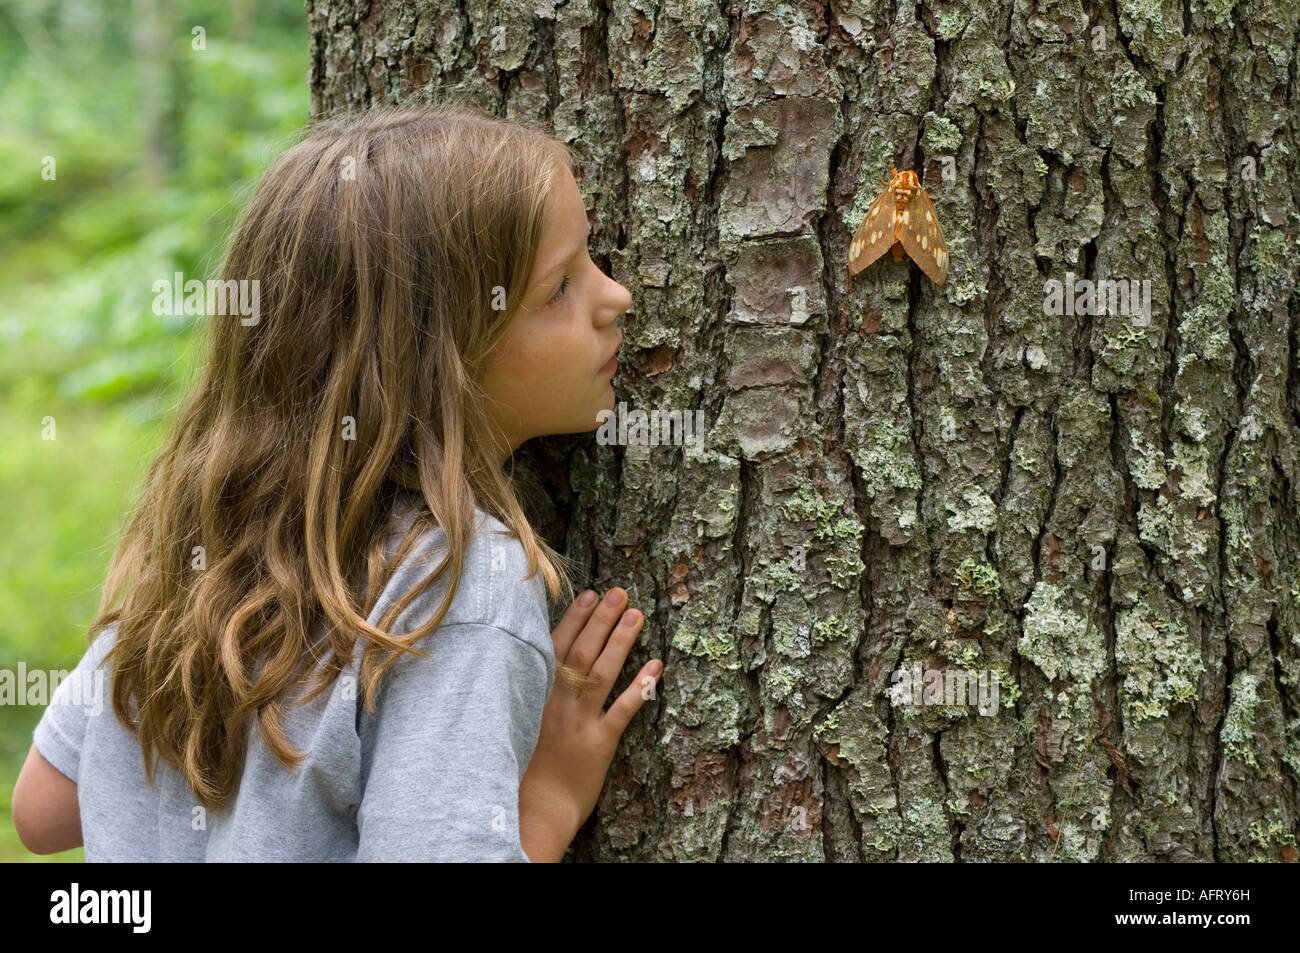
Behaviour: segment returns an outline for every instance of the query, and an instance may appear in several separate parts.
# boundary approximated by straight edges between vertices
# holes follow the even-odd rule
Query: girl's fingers
[[[619,696],[602,718],[602,724],[618,737],[622,736],[632,719],[645,703],[657,694],[657,682],[662,672],[662,664],[657,660],[651,660],[640,671],[634,680]]]
[[[590,678],[594,695],[598,696],[598,703],[602,708],[620,673],[644,623],[644,615],[638,610],[629,608],[622,616],[590,671]]]
[[[591,589],[578,596],[571,604],[552,632],[555,655],[557,659],[562,661],[567,655],[575,639],[589,619],[599,600],[598,594]],[[582,597],[588,593],[592,596],[591,605],[587,606],[582,605]]]
[[[592,613],[562,658],[557,652],[557,660],[582,675],[588,675],[594,663],[600,655],[611,632],[627,605],[627,592],[619,587],[615,587],[609,591]]]

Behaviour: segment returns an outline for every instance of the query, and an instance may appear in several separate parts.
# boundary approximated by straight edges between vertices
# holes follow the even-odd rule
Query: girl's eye
[[[569,276],[565,274],[555,292],[549,300],[547,304],[553,304],[557,302],[561,299],[566,288]]]

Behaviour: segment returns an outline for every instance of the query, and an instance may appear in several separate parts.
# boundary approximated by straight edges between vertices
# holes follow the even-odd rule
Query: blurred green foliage
[[[213,277],[235,216],[269,162],[292,143],[308,118],[307,32],[301,0],[179,3],[166,0],[0,0],[0,325],[0,499],[5,500],[0,576],[0,667],[71,669],[83,653],[116,537],[202,350],[201,317],[153,314],[153,282],[182,271],[186,279]],[[21,847],[8,816],[12,788],[43,709],[0,706],[0,860],[42,860]],[[47,418],[54,418],[55,440],[42,439]],[[80,848],[48,859],[80,860]],[[158,139],[159,116],[172,135]],[[140,24],[158,25],[151,41]],[[202,27],[202,49],[196,49],[195,27]],[[42,175],[53,157],[54,178]]]

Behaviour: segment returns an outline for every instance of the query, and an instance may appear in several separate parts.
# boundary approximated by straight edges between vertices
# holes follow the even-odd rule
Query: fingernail
[[[589,607],[595,604],[597,598],[595,592],[591,590],[586,590],[579,596],[578,603],[584,607]]]
[[[640,610],[630,609],[622,616],[622,623],[629,627],[634,626],[640,621],[641,615]]]
[[[649,665],[649,672],[651,676],[656,676],[661,672],[663,667],[661,663],[656,660]]]
[[[605,598],[605,604],[612,607],[618,605],[622,600],[622,592],[618,589],[611,589]]]

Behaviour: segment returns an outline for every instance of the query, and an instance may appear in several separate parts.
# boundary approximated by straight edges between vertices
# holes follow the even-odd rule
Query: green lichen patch
[[[1275,295],[1282,295],[1288,292],[1293,266],[1293,256],[1287,244],[1285,232],[1259,223],[1251,232],[1250,261],[1259,286]]]
[[[1259,850],[1248,859],[1250,863],[1265,863],[1274,862],[1278,859],[1279,847],[1296,847],[1296,839],[1279,810],[1274,809],[1267,820],[1261,818],[1253,821],[1249,829],[1250,840]]]
[[[1199,7],[1203,12],[1207,20],[1214,26],[1223,26],[1230,22],[1237,0],[1194,0],[1193,9]]]
[[[951,501],[945,505],[952,514],[947,520],[949,528],[955,532],[967,529],[973,529],[987,533],[995,527],[997,522],[997,511],[995,503],[985,492],[978,487],[969,485],[963,488],[961,495],[962,505],[957,505]]]
[[[950,859],[945,845],[949,836],[948,821],[941,801],[924,795],[912,798],[902,812],[903,830],[913,851],[922,851],[925,856],[917,859],[932,860]]]
[[[847,643],[849,639],[849,624],[843,619],[836,616],[823,619],[819,618],[813,623],[812,645],[821,645],[834,642]]]
[[[962,142],[962,130],[948,119],[931,114],[927,116],[925,135],[927,153],[932,155],[943,154],[954,154],[960,149]]]
[[[864,532],[864,525],[854,517],[844,515],[844,500],[825,500],[810,485],[804,484],[784,501],[783,510],[788,519],[813,523],[813,533],[816,539],[829,541],[830,545],[822,558],[832,583],[842,588],[850,588],[856,584],[865,567],[860,557],[862,536]]]
[[[1140,487],[1147,489],[1157,489],[1166,482],[1166,471],[1163,452],[1155,446],[1139,431],[1133,429],[1130,433],[1130,447],[1132,451],[1129,467],[1135,483]]]
[[[722,667],[735,670],[739,668],[739,659],[735,641],[725,626],[714,625],[706,613],[701,612],[699,622],[689,617],[683,618],[674,631],[671,643],[674,649],[683,654],[709,659]]]
[[[797,555],[782,554],[773,558],[765,554],[756,558],[749,575],[745,580],[746,586],[752,587],[754,595],[765,603],[771,604],[780,592],[800,592],[806,581],[805,569]]]
[[[1234,677],[1229,690],[1230,702],[1220,734],[1224,755],[1243,761],[1253,767],[1258,768],[1253,746],[1255,711],[1258,702],[1257,689],[1259,680],[1248,671],[1243,670]]]
[[[1213,487],[1215,479],[1211,473],[1211,465],[1210,454],[1203,444],[1189,444],[1180,442],[1174,445],[1173,465],[1179,470],[1179,496],[1184,499],[1195,502],[1203,506],[1209,506],[1217,498]]]
[[[1022,693],[1019,684],[1009,671],[999,668],[994,668],[993,673],[998,680],[999,684],[1000,707],[1009,710],[1013,710]]]
[[[887,419],[878,421],[866,429],[858,446],[853,448],[854,461],[860,469],[869,494],[875,496],[890,487],[916,490],[921,488],[920,475],[914,458],[911,432],[898,421]]]
[[[1071,608],[1067,591],[1054,583],[1039,582],[1024,605],[1025,613],[1022,634],[1018,642],[1018,651],[1037,666],[1049,679],[1070,678],[1085,686],[1105,669],[1105,654],[1101,639],[1091,636],[1092,628],[1089,622]]]
[[[959,588],[986,596],[996,595],[1000,589],[1000,581],[996,569],[990,564],[984,561],[976,561],[974,557],[967,557],[955,570],[955,579]]]
[[[1145,604],[1140,603],[1130,610],[1121,610],[1116,616],[1116,663],[1122,678],[1126,717],[1135,722],[1167,716],[1171,705],[1191,702],[1195,699],[1200,677],[1205,671],[1199,649],[1191,640],[1187,625],[1181,621],[1162,618]]]

